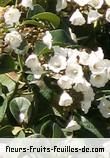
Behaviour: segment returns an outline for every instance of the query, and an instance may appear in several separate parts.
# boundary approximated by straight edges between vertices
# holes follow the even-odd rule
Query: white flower
[[[89,0],[88,4],[95,8],[96,9],[100,9],[102,6],[104,2],[104,0]]]
[[[109,7],[110,5],[110,0],[105,0],[106,3]]]
[[[72,118],[66,127],[66,130],[70,132],[72,132],[80,129],[81,128],[79,124],[73,119]]]
[[[81,93],[83,93],[84,101],[88,102],[89,101],[93,101],[95,96],[95,94],[91,86],[89,86],[87,90],[86,88],[86,90]]]
[[[41,76],[43,72],[43,69],[40,64],[38,65],[35,66],[37,67],[31,68],[31,70],[33,74],[35,79],[40,79]]]
[[[76,49],[66,48],[68,55],[68,63],[69,63],[73,62],[71,63],[77,63],[80,52],[78,49]]]
[[[71,89],[72,88],[73,80],[67,76],[65,75],[63,76],[59,79],[57,83],[58,83],[59,86],[63,89]]]
[[[89,66],[91,67],[96,63],[99,61],[104,59],[104,55],[103,51],[101,47],[100,48],[99,46],[97,51],[92,51],[90,55],[89,56]]]
[[[90,83],[84,78],[79,78],[77,81],[77,82],[73,88],[74,88],[76,92],[82,92],[83,96],[83,101],[81,101],[81,107],[84,112],[84,113],[88,113],[89,109],[91,106],[91,102],[94,100],[95,94],[92,88]]]
[[[77,26],[78,24],[79,26],[85,24],[86,21],[82,14],[79,10],[78,8],[72,15],[69,20],[71,23],[72,24]]]
[[[13,24],[19,23],[19,18],[20,20],[21,14],[20,12],[17,8],[11,7],[5,12],[4,16],[5,22],[7,25],[13,26]]]
[[[108,66],[108,62],[110,64],[109,60],[105,59],[103,60],[101,60],[97,62],[93,65],[90,66],[90,69],[93,74],[97,74],[102,73],[107,70]]]
[[[84,96],[84,100],[87,101],[93,101],[94,99],[95,93],[94,93],[90,83],[84,78],[80,78],[78,82],[77,80],[77,82],[73,88],[77,91],[75,92],[82,92]]]
[[[91,101],[85,101],[85,100],[81,102],[81,107],[83,112],[84,111],[85,114],[87,114],[91,106]]]
[[[67,49],[59,46],[54,46],[53,45],[54,55],[61,55],[65,57],[67,57]]]
[[[68,64],[66,70],[66,75],[71,78],[72,78],[74,83],[77,82],[77,79],[83,77],[83,72],[82,68],[79,64],[75,63],[71,64]]]
[[[109,23],[110,21],[110,8],[108,8],[106,12],[106,16],[105,14],[106,18],[106,19]]]
[[[25,64],[28,68],[30,68],[33,74],[34,74],[34,78],[36,79],[40,79],[41,75],[42,75],[43,69],[36,55],[34,54],[31,55],[26,59]]]
[[[73,102],[72,98],[65,90],[61,95],[60,97],[59,104],[61,106],[70,106]]]
[[[77,79],[75,84],[73,88],[77,91],[75,92],[81,92],[88,91],[89,87],[90,89],[91,84],[83,77]]]
[[[100,102],[99,107],[98,105],[99,110],[101,113],[103,117],[108,118],[110,117],[110,101],[108,100],[104,97],[103,98]]]
[[[85,100],[81,101],[81,105],[82,111],[84,111],[85,114],[88,113],[89,110],[91,106],[92,101],[94,100],[95,94],[92,88],[93,87],[88,87],[88,89],[87,90],[82,92],[83,94],[84,99]]]
[[[77,43],[77,38],[75,33],[73,33],[71,28],[69,28],[69,32],[72,40],[76,43]]]
[[[29,7],[32,11],[33,9],[33,4],[32,0],[22,0],[21,5],[25,7]]]
[[[62,70],[66,69],[67,62],[66,61],[66,57],[65,57],[62,55],[53,55],[55,56],[51,57],[49,62],[48,65],[49,70],[51,70],[56,73],[58,73]]]
[[[57,12],[61,11],[61,10],[66,8],[67,6],[67,1],[65,0],[57,0],[56,10]]]
[[[32,68],[36,67],[36,63],[38,66],[40,64],[38,59],[36,55],[34,54],[30,54],[32,55],[29,55],[25,62],[25,64],[28,68]]]
[[[83,65],[89,65],[89,57],[90,57],[88,53],[85,52],[87,51],[83,51],[79,52],[79,63]]]
[[[45,36],[43,38],[43,43],[46,44],[49,49],[51,49],[52,45],[52,36],[50,32],[48,31],[46,31]]]
[[[95,21],[99,19],[102,15],[103,14],[98,13],[97,10],[90,10],[88,14],[88,16],[87,23],[90,24]]]
[[[92,74],[90,78],[90,81],[92,85],[93,86],[98,88],[106,86],[105,85],[108,81],[107,75],[106,72],[102,72],[104,73],[96,74]]]
[[[22,41],[22,38],[20,34],[18,34],[20,33],[14,30],[9,33],[7,33],[4,39],[5,43],[10,45],[11,48],[15,49],[19,47]]]
[[[83,6],[87,4],[88,4],[89,0],[74,0],[74,2],[76,2],[79,6]]]
[[[107,77],[110,81],[110,67],[108,67],[107,70]]]

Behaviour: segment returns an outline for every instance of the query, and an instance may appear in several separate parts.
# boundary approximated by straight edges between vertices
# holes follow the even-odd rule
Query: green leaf
[[[44,13],[40,13],[38,14],[33,16],[32,19],[41,20],[45,20],[49,22],[50,22],[50,24],[56,28],[60,25],[60,18],[55,14],[48,12],[42,12]]]
[[[11,101],[9,107],[10,105],[10,110],[12,114],[17,121],[17,122],[22,123],[23,122],[28,123],[30,116],[30,110],[31,104],[29,100],[23,97],[17,97],[15,98]],[[21,112],[24,116],[24,119],[22,120],[20,120],[20,116]]]
[[[23,130],[21,130],[17,135],[16,137],[19,138],[25,138],[25,134]]]
[[[23,21],[24,22],[20,25],[33,25],[37,27],[44,28],[44,25],[38,21],[34,20],[27,20]]]
[[[103,136],[98,130],[88,119],[83,116],[81,121],[80,124],[83,128],[89,131],[95,135],[95,136],[99,138],[103,138]]]
[[[65,137],[63,132],[58,124],[54,123],[53,124],[53,133],[52,138],[64,138]]]
[[[33,10],[29,9],[29,12],[28,10],[26,18],[29,19],[33,16],[39,13],[44,12],[46,11],[44,9],[41,5],[37,4],[35,5],[34,6]]]
[[[41,88],[40,93],[49,101],[51,101],[52,95],[52,90],[46,87],[42,89]]]
[[[49,101],[41,94],[43,93],[40,93],[40,89],[37,85],[33,84],[31,84],[32,89],[34,94],[35,104],[36,111],[35,115],[37,118],[38,119],[39,119],[48,114],[53,114],[52,106],[51,106]],[[35,110],[34,111],[35,113]]]
[[[7,6],[11,1],[12,3],[12,0],[0,0],[0,6],[3,7]]]
[[[47,47],[42,41],[38,41],[38,43],[37,41],[34,47],[35,53],[38,55],[44,54],[48,52],[48,48]]]
[[[1,76],[0,74],[0,83],[5,86],[7,87],[9,92],[13,91],[13,90],[15,87],[15,82],[10,79],[6,74],[2,74]]]
[[[15,70],[15,63],[12,57],[6,54],[1,54],[0,57],[0,74],[1,74],[13,71]]]
[[[9,125],[7,125],[1,128],[0,129],[0,138],[10,138],[14,137],[13,132],[12,134],[13,126]]]
[[[71,44],[69,43],[74,44],[74,43],[71,39],[69,35],[63,30],[61,29],[57,29],[59,30],[54,30],[49,32],[52,34],[53,39],[53,43],[54,45],[59,44],[64,44],[62,45],[67,44]]]
[[[5,96],[3,97],[0,96],[0,123],[2,121],[6,112],[7,106],[7,98]]]
[[[46,121],[42,126],[40,132],[40,134],[45,136],[46,137],[51,138],[52,137],[53,129],[52,130],[53,122],[50,120]]]

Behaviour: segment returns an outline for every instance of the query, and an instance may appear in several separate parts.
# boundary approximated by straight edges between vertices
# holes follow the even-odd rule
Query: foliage
[[[76,26],[69,21],[69,19],[72,14],[73,10],[79,9],[86,19],[88,14],[88,7],[93,8],[88,5],[82,6],[72,1],[68,1],[66,7],[56,11],[57,1],[44,0],[33,0],[33,9],[30,7],[22,6],[20,1],[10,0],[6,1],[0,0],[0,73],[0,137],[33,137],[33,135],[40,137],[62,138],[63,137],[79,137],[83,138],[88,137],[110,137],[110,116],[105,118],[98,108],[102,100],[106,98],[108,102],[109,112],[110,115],[110,77],[110,61],[108,60],[108,64],[107,71],[109,71],[109,78],[103,87],[98,87],[91,84],[93,91],[92,95],[95,95],[94,99],[89,99],[91,106],[85,113],[80,103],[84,100],[83,90],[78,91],[74,88],[75,83],[72,84],[72,88],[63,89],[58,82],[62,75],[66,74],[66,70],[67,66],[58,72],[54,72],[48,65],[51,59],[55,54],[55,48],[58,52],[60,57],[64,52],[67,60],[70,55],[66,55],[65,51],[77,50],[79,52],[91,54],[91,52],[97,52],[97,47],[102,47],[105,57],[109,60],[110,42],[110,32],[109,27],[110,23],[103,18],[97,19],[89,24],[79,25]],[[5,14],[12,5],[20,11],[21,15],[18,21],[10,25],[10,19],[6,20]],[[73,100],[69,106],[58,103],[64,90],[69,94]],[[84,72],[84,76],[89,84],[90,75],[93,73],[89,65],[79,64]],[[108,6],[104,1],[103,7],[98,9],[101,14],[104,14],[104,6],[107,10]],[[19,33],[21,37],[13,34],[13,30],[15,30]],[[72,119],[73,123],[68,129],[68,125]],[[37,56],[32,56],[32,62],[28,57],[33,54]],[[12,34],[10,37],[5,37],[11,32]],[[56,67],[60,59],[56,61]],[[11,36],[14,39],[11,41]],[[80,78],[76,79],[80,81]],[[13,46],[13,42],[15,42]]]

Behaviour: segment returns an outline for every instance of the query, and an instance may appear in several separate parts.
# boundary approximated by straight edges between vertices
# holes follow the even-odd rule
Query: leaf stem
[[[20,68],[20,73],[24,72],[23,71],[23,69],[21,57],[19,53],[18,54],[18,61]]]

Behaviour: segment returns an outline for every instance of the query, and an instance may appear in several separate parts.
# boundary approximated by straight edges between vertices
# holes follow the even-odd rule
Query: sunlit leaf
[[[56,28],[60,25],[60,18],[55,14],[48,12],[42,12],[44,13],[40,13],[38,14],[33,16],[32,18],[34,19],[41,20],[45,20],[49,22]]]
[[[10,103],[10,110],[15,119],[20,123],[24,122],[27,123],[28,123],[30,115],[30,108],[31,104],[29,100],[23,97],[16,97],[18,98],[14,98]],[[24,115],[24,119],[23,120],[20,118],[20,114]]]

